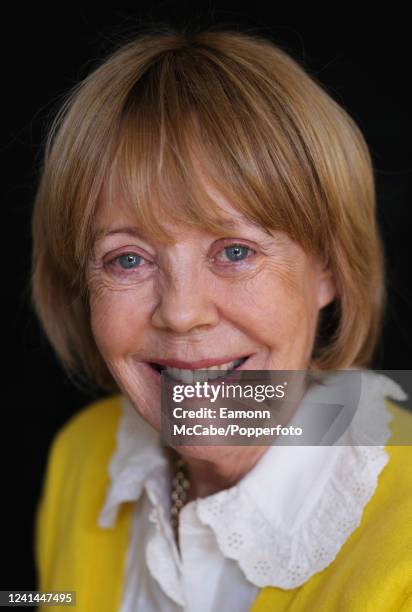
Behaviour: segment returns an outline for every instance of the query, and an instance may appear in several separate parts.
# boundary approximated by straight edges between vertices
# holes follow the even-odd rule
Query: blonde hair
[[[153,28],[123,43],[70,91],[50,125],[32,219],[33,244],[31,286],[33,306],[46,334],[68,375],[85,379],[108,391],[118,388],[98,350],[91,331],[86,269],[96,236],[96,215],[104,184],[111,199],[115,183],[120,186],[141,225],[159,239],[168,242],[170,238],[160,223],[165,218],[221,233],[231,224],[205,189],[200,169],[212,185],[250,220],[266,228],[284,230],[308,252],[320,254],[330,266],[337,290],[337,298],[321,311],[311,365],[314,369],[336,369],[369,366],[381,327],[384,298],[384,258],[375,215],[375,191],[372,164],[367,145],[354,121],[294,59],[270,41],[254,33],[214,27],[193,33],[165,27]]]

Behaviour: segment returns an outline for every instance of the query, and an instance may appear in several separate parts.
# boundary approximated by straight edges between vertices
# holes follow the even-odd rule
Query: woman
[[[382,248],[376,223],[373,173],[367,145],[353,121],[293,59],[268,41],[255,35],[216,28],[194,33],[166,30],[146,32],[117,49],[74,88],[50,129],[33,218],[33,304],[47,335],[68,374],[82,377],[109,393],[107,398],[93,402],[68,422],[53,440],[36,526],[36,552],[40,590],[75,591],[78,610],[289,610],[412,610],[412,549],[411,545],[412,477],[403,467],[412,458],[408,446],[356,446],[166,445],[161,437],[161,368],[175,380],[187,382],[195,370],[294,371],[364,370],[363,401],[386,424],[391,416],[399,429],[410,423],[411,416],[386,398],[405,399],[399,385],[368,370],[381,329],[384,289]]]

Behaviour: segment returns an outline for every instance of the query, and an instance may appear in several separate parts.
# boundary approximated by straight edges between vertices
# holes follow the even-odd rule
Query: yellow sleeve
[[[46,469],[40,496],[36,509],[35,519],[34,540],[34,553],[37,575],[37,590],[43,591],[48,589],[46,586],[52,570],[52,545],[56,538],[55,528],[56,528],[55,516],[58,504],[56,503],[57,481],[62,455],[61,430],[53,439],[49,451],[46,464]]]
[[[114,527],[107,529],[100,528],[96,523],[110,483],[108,471],[109,462],[116,445],[116,433],[121,412],[118,396],[112,396],[88,405],[73,416],[54,437],[49,450],[41,493],[36,509],[34,520],[34,552],[37,576],[37,590],[46,592],[55,591],[74,591],[76,599],[75,609],[81,612],[111,612],[117,609],[120,600],[131,518],[132,504],[123,504]],[[61,611],[61,606],[54,605],[39,607],[48,612]]]

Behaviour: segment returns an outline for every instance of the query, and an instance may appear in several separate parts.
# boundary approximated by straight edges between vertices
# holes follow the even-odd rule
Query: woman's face
[[[312,352],[319,310],[334,298],[334,286],[330,273],[313,257],[308,255],[284,233],[275,232],[270,235],[262,228],[252,225],[223,198],[213,192],[220,205],[236,221],[236,229],[222,239],[203,231],[165,224],[174,232],[175,243],[169,247],[155,242],[143,234],[138,234],[127,206],[119,199],[116,207],[109,208],[103,199],[97,220],[98,229],[112,233],[99,238],[95,246],[94,259],[90,262],[89,275],[91,326],[98,348],[119,386],[147,422],[160,431],[160,375],[147,363],[163,360],[189,362],[188,369],[202,368],[248,356],[242,370],[283,370],[306,369]],[[209,361],[196,365],[192,365],[203,360]]]

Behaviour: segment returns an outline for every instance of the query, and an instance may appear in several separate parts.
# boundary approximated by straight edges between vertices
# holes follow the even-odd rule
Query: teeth
[[[166,367],[164,371],[168,373],[169,376],[176,380],[180,381],[185,384],[190,384],[197,381],[202,382],[219,378],[224,377],[226,373],[241,364],[244,358],[241,358],[231,362],[217,366],[213,366],[209,368],[204,368],[196,370],[190,370]]]

